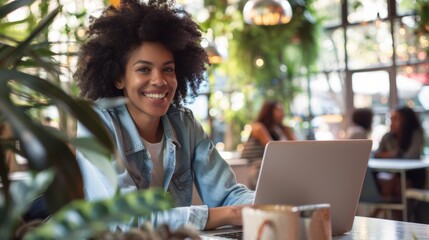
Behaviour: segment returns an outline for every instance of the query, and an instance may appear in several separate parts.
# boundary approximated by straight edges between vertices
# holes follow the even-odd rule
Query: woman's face
[[[278,124],[282,122],[284,118],[284,111],[282,106],[278,104],[277,104],[274,109],[273,112],[273,116],[275,123],[277,123]]]
[[[397,111],[392,111],[391,114],[391,119],[390,130],[391,132],[396,134],[400,133],[401,130],[402,120],[400,113]]]
[[[118,89],[122,89],[125,95],[129,100],[127,106],[132,116],[138,116],[145,115],[150,118],[154,117],[158,118],[166,113],[174,97],[177,86],[177,81],[175,71],[175,64],[172,52],[159,43],[153,42],[145,42],[130,53],[128,61],[126,65],[125,74],[123,78],[115,84]]]

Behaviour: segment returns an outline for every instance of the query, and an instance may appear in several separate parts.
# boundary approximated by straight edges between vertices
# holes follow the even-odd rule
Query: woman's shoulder
[[[170,106],[170,107],[164,117],[166,117],[171,123],[177,127],[192,126],[190,125],[194,126],[199,124],[197,119],[195,117],[192,110],[186,107],[182,107]]]
[[[126,109],[126,98],[102,98],[93,102],[93,109],[97,112],[118,112],[125,111]]]
[[[194,118],[194,117],[193,113],[191,109],[186,107],[182,107],[170,106],[166,114],[166,115],[171,116],[179,115],[181,116],[190,117]]]
[[[263,123],[259,122],[255,122],[251,124],[252,130],[256,130],[257,132],[257,130],[266,129],[265,125]]]

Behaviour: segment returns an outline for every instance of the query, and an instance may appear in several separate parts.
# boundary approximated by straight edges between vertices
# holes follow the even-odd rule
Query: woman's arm
[[[268,142],[272,141],[271,135],[270,135],[268,130],[267,129],[262,123],[257,122],[252,125],[252,129],[251,133],[253,137],[259,141],[262,145],[266,145]]]
[[[209,209],[207,224],[206,223],[205,230],[207,230],[214,229],[223,226],[228,225],[241,226],[242,224],[242,218],[241,211],[243,207],[248,205],[239,205],[237,206],[230,206],[218,207]]]
[[[226,206],[209,208],[205,205],[198,205],[200,206],[178,207],[165,211],[156,213],[152,213],[151,221],[155,228],[167,223],[170,228],[174,230],[181,227],[185,224],[193,226],[196,230],[209,230],[218,228],[225,225],[242,226],[242,219],[241,210],[245,205]],[[139,222],[143,223],[148,218],[140,218]]]
[[[398,151],[397,147],[398,148],[394,142],[396,141],[388,131],[382,138],[379,144],[379,146],[377,150],[375,151],[374,156],[376,158],[396,158],[397,156]]]

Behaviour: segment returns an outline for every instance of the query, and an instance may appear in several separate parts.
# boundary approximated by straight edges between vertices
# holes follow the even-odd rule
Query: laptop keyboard
[[[232,232],[228,233],[216,234],[213,236],[219,237],[233,239],[237,239],[242,240],[243,238],[243,232],[241,231],[237,232]]]

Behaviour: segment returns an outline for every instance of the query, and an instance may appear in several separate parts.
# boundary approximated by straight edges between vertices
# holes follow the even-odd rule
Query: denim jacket
[[[204,229],[208,216],[208,208],[231,205],[247,204],[252,203],[255,194],[245,186],[237,183],[234,173],[226,161],[222,158],[189,109],[185,108],[176,108],[172,106],[161,119],[164,131],[165,147],[163,154],[163,169],[164,173],[163,186],[164,190],[170,193],[175,202],[175,208],[161,213],[153,214],[151,219],[154,227],[167,222],[172,229],[189,224],[200,230]],[[149,153],[143,144],[133,121],[125,105],[108,108],[102,108],[96,105],[94,108],[112,135],[119,151],[125,161],[126,168],[117,168],[117,179],[119,187],[122,193],[139,189],[149,188],[152,171],[152,163]],[[78,152],[78,160],[83,174],[85,197],[89,200],[94,200],[112,197],[116,191],[105,175],[93,164]],[[191,206],[193,189],[194,184],[204,204],[200,206]],[[78,137],[90,134],[83,127],[78,127]],[[144,218],[138,221],[143,222]]]

